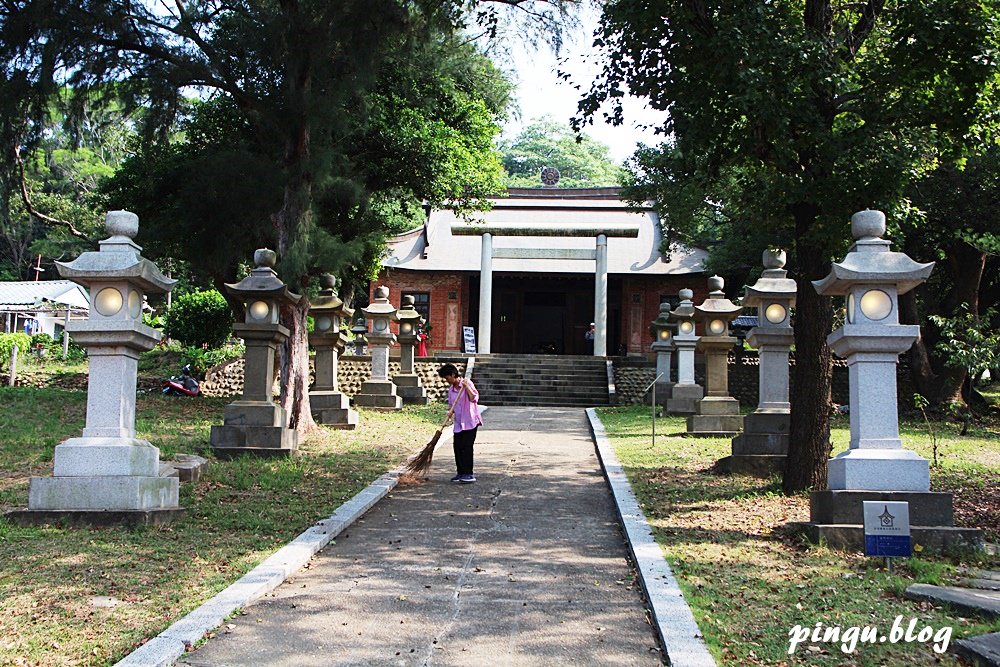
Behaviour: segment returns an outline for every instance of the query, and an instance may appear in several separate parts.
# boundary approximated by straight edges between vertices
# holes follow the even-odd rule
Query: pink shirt
[[[447,394],[449,406],[455,405],[456,398],[458,402],[454,412],[454,433],[472,429],[483,423],[478,408],[479,393],[470,379],[463,380],[468,388],[465,392],[450,385]]]

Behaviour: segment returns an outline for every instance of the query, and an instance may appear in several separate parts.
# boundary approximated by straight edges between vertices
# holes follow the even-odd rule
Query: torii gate
[[[593,225],[581,225],[574,227],[558,227],[539,225],[507,224],[451,225],[452,235],[481,235],[481,248],[478,352],[488,355],[491,350],[492,288],[493,259],[548,259],[595,260],[595,292],[594,321],[595,325],[594,356],[602,357],[607,355],[607,331],[608,271],[607,246],[609,237],[638,238],[639,224]],[[493,248],[494,236],[521,236],[595,238],[595,249],[563,248],[538,249],[526,248]]]

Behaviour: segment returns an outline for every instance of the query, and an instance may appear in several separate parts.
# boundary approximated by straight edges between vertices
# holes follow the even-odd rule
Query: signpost
[[[912,555],[909,512],[908,502],[892,501],[863,501],[865,548],[865,556],[886,557],[888,566],[891,572],[891,557],[908,557]]]
[[[476,354],[477,352],[475,332],[474,328],[470,326],[463,326],[463,343],[464,353],[469,354]]]

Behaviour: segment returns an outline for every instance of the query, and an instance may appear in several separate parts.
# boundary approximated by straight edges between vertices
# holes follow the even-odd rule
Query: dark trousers
[[[474,456],[473,452],[474,444],[478,427],[458,432],[454,434],[453,442],[457,471],[459,475],[473,474],[473,464]]]

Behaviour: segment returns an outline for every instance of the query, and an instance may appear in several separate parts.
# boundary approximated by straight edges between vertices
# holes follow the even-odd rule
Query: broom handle
[[[459,400],[463,395],[467,396],[468,392],[468,386],[463,378],[462,386],[463,388],[461,393],[456,398],[454,404],[450,407],[445,419],[442,424],[441,429],[443,430],[453,416]]]

